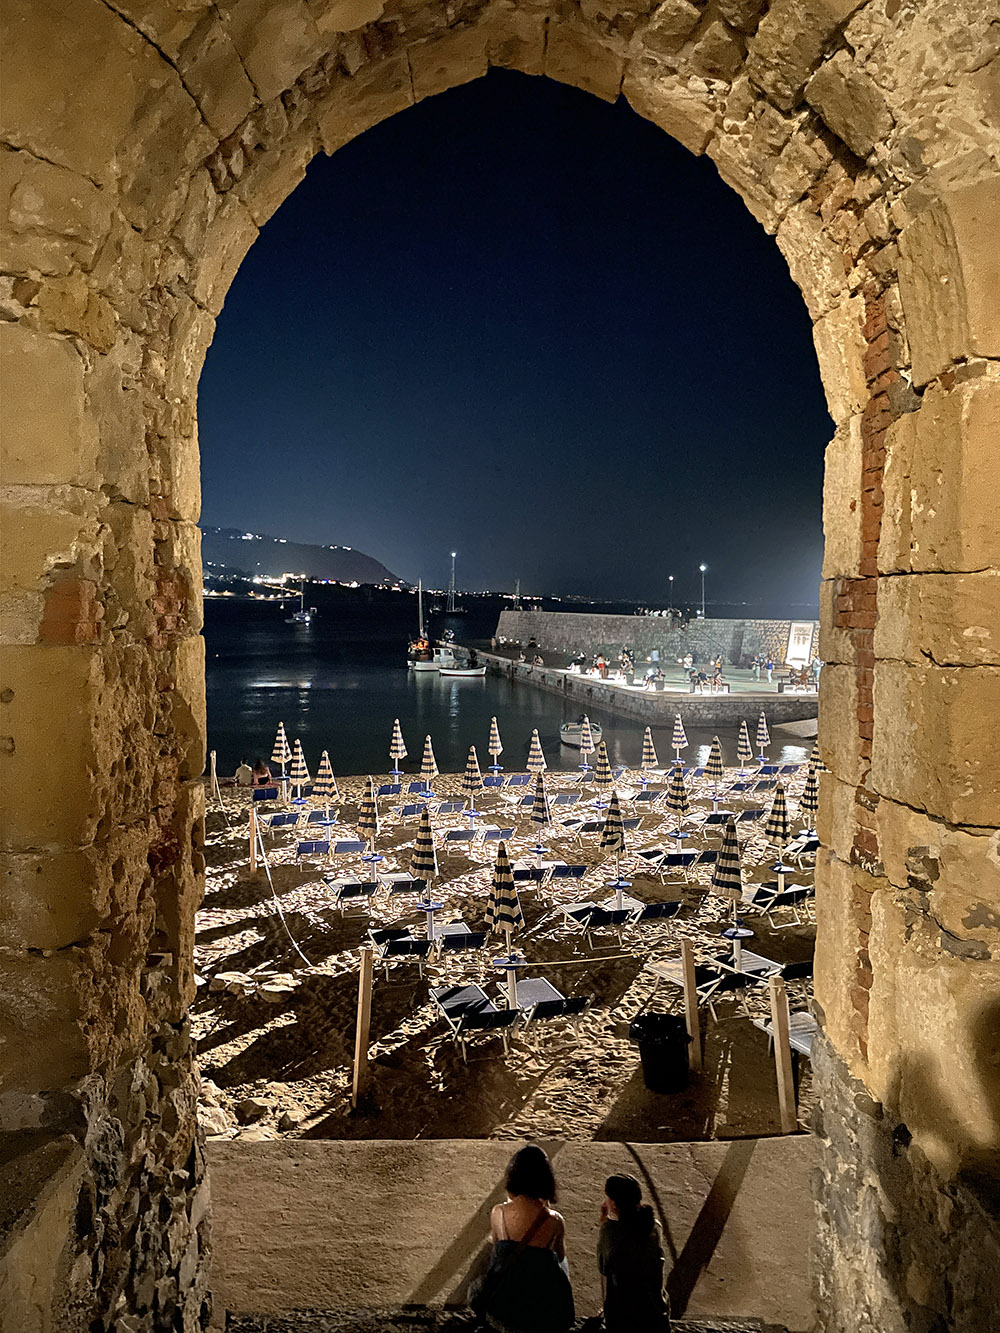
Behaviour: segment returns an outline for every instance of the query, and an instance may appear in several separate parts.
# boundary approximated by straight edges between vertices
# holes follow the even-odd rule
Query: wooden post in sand
[[[250,873],[256,873],[257,869],[257,823],[256,806],[251,804],[249,815],[249,849]]]
[[[370,1028],[373,974],[373,949],[365,946],[361,951],[355,1049],[352,1092],[352,1108],[357,1108],[360,1098],[368,1085],[370,1074],[368,1059],[369,1035]]]
[[[781,1132],[785,1134],[795,1132],[798,1127],[797,1113],[792,1064],[792,1055],[789,1040],[789,1008],[784,982],[779,976],[772,976],[769,981],[772,1033],[779,1105]]]
[[[687,1030],[690,1037],[689,1060],[690,1068],[698,1070],[702,1069],[702,1052],[699,1011],[693,950],[690,941],[681,940],[684,1005]]]
[[[212,799],[215,798],[219,790],[217,774],[216,751],[212,750],[209,755],[210,767],[210,794]]]

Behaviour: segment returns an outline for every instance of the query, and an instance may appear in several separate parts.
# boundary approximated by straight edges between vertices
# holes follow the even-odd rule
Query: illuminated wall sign
[[[785,659],[787,665],[795,667],[802,667],[808,665],[811,659],[811,652],[814,624],[810,622],[791,622]]]

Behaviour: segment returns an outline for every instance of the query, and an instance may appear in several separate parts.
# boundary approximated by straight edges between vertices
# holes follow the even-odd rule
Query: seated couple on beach
[[[565,1229],[562,1216],[551,1207],[556,1200],[556,1184],[549,1157],[539,1146],[529,1145],[515,1154],[509,1165],[505,1183],[508,1199],[491,1211],[492,1252],[486,1275],[470,1284],[469,1301],[488,1329],[503,1333],[565,1333],[574,1324],[575,1312],[565,1248]],[[659,1226],[650,1207],[642,1204],[640,1183],[628,1174],[608,1177],[602,1209],[597,1255],[604,1293],[604,1327],[608,1333],[669,1333],[669,1321],[663,1287],[663,1255]]]

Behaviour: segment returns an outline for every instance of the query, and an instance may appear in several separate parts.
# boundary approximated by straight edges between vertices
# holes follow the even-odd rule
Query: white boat
[[[574,723],[563,723],[560,727],[560,739],[563,744],[575,748],[580,748],[582,729],[582,723],[576,722]],[[595,744],[599,744],[603,734],[601,724],[590,720],[590,729],[592,738]]]
[[[304,602],[304,583],[299,592],[300,604],[299,609],[286,619],[285,623],[292,624],[310,624],[317,613],[317,607],[306,608]]]
[[[431,650],[426,650],[415,657],[410,657],[409,666],[412,670],[419,672],[438,672],[456,666],[456,660],[454,654],[450,648],[437,646]]]
[[[455,664],[450,666],[442,666],[439,670],[439,675],[450,677],[481,678],[486,676],[486,665],[472,666],[463,666]]]

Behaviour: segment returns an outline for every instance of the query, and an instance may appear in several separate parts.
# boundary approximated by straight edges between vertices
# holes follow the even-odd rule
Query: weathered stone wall
[[[911,1138],[892,1234],[823,1226],[824,1324],[832,1330],[930,1328],[957,1317],[964,1295],[901,1270],[910,1237],[933,1257],[940,1235],[920,1219],[946,1213],[966,1172],[993,1168],[998,1144],[996,1069],[987,1035],[1000,945],[997,730],[1000,713],[1000,563],[996,453],[999,401],[1000,23],[980,0],[630,0],[463,0],[450,6],[373,0],[120,0],[8,0],[3,16],[4,100],[0,142],[0,342],[4,379],[1,741],[6,889],[0,914],[4,1048],[0,1111],[8,1129],[72,1134],[83,1149],[80,1262],[66,1277],[82,1322],[133,1330],[191,1328],[200,1320],[202,1280],[192,1234],[204,1233],[185,1012],[191,997],[191,936],[199,890],[203,710],[199,612],[196,381],[228,286],[258,231],[321,148],[330,153],[388,115],[496,66],[557,78],[612,101],[620,95],[695,153],[706,153],[777,242],[806,301],[835,433],[827,454],[821,631],[823,780],[817,991],[831,1048],[823,1095],[849,1122],[848,1076]],[[831,1139],[820,1195],[829,1214],[858,1202],[844,1142]],[[963,1250],[963,1285],[990,1260],[983,1244]],[[876,1264],[892,1279],[876,1289],[849,1277]]]
[[[563,652],[606,653],[615,658],[624,646],[632,648],[640,662],[656,650],[661,661],[674,662],[689,653],[701,664],[721,654],[725,662],[742,666],[756,654],[771,657],[777,666],[784,663],[791,621],[783,620],[739,619],[695,619],[682,629],[670,618],[565,612],[503,611],[499,616],[497,635],[525,645],[533,636],[540,648]],[[814,623],[811,655],[817,655],[819,622]]]

